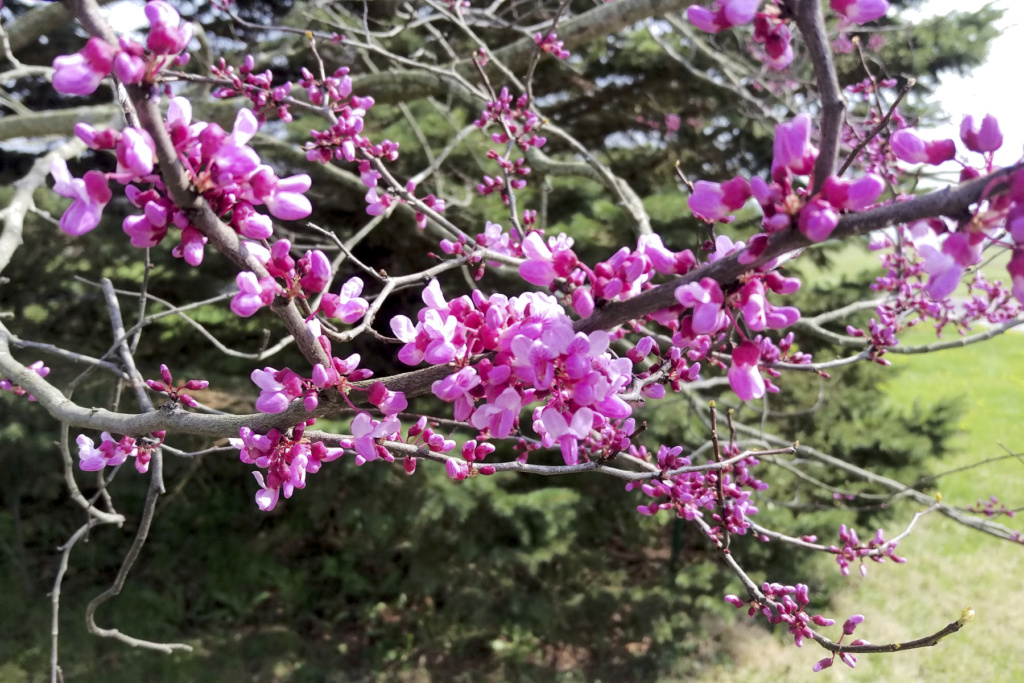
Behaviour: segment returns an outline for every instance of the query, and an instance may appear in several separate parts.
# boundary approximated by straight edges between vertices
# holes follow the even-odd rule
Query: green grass
[[[855,671],[838,663],[828,672],[813,674],[810,668],[825,652],[812,642],[797,650],[791,641],[742,625],[731,632],[733,663],[707,670],[703,681],[787,680],[916,681],[1024,681],[1024,659],[1020,656],[1024,634],[1024,547],[969,530],[935,513],[922,519],[914,533],[900,544],[900,553],[909,559],[905,565],[870,565],[868,577],[851,576],[845,588],[834,595],[830,615],[840,623],[853,612],[866,616],[856,635],[876,643],[908,640],[930,634],[957,618],[967,605],[976,609],[974,621],[933,648],[861,657]],[[903,370],[884,386],[890,401],[910,409],[916,402],[926,407],[946,397],[960,398],[963,409],[952,455],[933,467],[936,473],[1004,453],[999,444],[1024,452],[1024,336],[1010,332],[983,344],[921,356],[890,356],[895,367]],[[993,494],[1012,507],[1024,503],[1024,464],[1014,458],[940,478],[939,487],[945,502],[962,507]],[[899,533],[916,509],[907,507],[886,530],[889,537]],[[904,344],[926,343],[935,337],[926,329],[905,336]],[[1024,515],[1014,519],[1000,518],[1007,526],[1024,530]],[[820,557],[819,565],[837,571],[830,557]],[[835,638],[837,626],[825,631]]]

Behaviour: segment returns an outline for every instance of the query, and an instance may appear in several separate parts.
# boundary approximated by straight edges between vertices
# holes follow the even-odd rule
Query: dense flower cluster
[[[242,427],[238,438],[230,439],[231,446],[239,449],[239,456],[242,463],[253,464],[266,471],[266,476],[260,471],[252,472],[260,488],[255,497],[259,510],[272,511],[283,493],[285,498],[290,498],[296,489],[304,489],[307,473],[316,474],[324,463],[337,459],[344,453],[344,446],[352,447],[352,443],[336,448],[328,448],[321,442],[311,442],[303,437],[305,428],[315,423],[313,418],[293,427],[290,436],[272,428],[267,434],[257,434],[247,427]]]
[[[419,311],[417,323],[404,316],[395,316],[390,324],[394,333],[404,344],[398,358],[411,366],[424,361],[437,365],[454,363],[462,369],[433,384],[433,394],[455,405],[456,419],[467,421],[484,435],[503,439],[518,428],[519,414],[527,404],[544,399],[545,405],[536,416],[534,427],[548,445],[559,444],[566,464],[574,464],[579,459],[578,442],[594,428],[600,428],[606,420],[627,418],[633,408],[617,396],[632,379],[632,362],[625,358],[614,358],[608,353],[609,335],[601,330],[588,335],[574,332],[571,321],[553,297],[536,292],[510,298],[497,294],[487,297],[478,291],[447,303],[435,279],[422,293],[427,307]],[[491,354],[471,366],[470,361],[476,354]]]
[[[383,174],[374,167],[372,161],[395,161],[399,154],[399,144],[388,139],[375,144],[362,134],[365,115],[374,104],[373,97],[360,97],[352,94],[352,85],[348,67],[341,67],[330,76],[320,80],[304,67],[299,85],[305,88],[310,102],[330,112],[336,122],[325,131],[311,131],[312,141],[305,144],[307,159],[325,164],[334,159],[358,163],[359,177],[368,189],[365,198],[368,215],[380,216],[395,203],[409,203],[409,199],[396,193],[397,187],[379,187]],[[420,201],[427,207],[441,213],[447,208],[444,200],[430,193]],[[426,215],[417,210],[416,215],[417,228],[425,228]],[[411,196],[415,191],[415,184],[406,183],[405,192]]]
[[[853,181],[830,176],[819,190],[809,198],[805,189],[794,187],[794,178],[811,174],[819,151],[811,144],[812,122],[808,115],[800,114],[791,121],[776,126],[771,184],[758,177],[747,180],[739,177],[722,184],[703,181],[696,182],[688,204],[695,215],[710,223],[732,221],[731,213],[740,209],[752,195],[761,207],[764,216],[762,224],[766,233],[777,232],[795,226],[812,241],[819,242],[827,239],[838,225],[840,214],[845,211],[858,211],[871,207],[886,188],[883,179],[872,173]],[[751,248],[766,246],[767,241],[751,241]],[[749,255],[751,261],[760,256],[755,252]]]
[[[756,600],[746,601],[734,595],[726,595],[724,600],[738,609],[748,605],[748,616],[762,615],[772,624],[786,624],[794,638],[795,646],[801,647],[805,639],[814,638],[816,633],[810,628],[812,623],[819,627],[828,627],[834,625],[835,621],[818,614],[811,617],[805,610],[810,601],[806,584],[797,584],[793,586],[766,582],[760,587],[765,599],[763,603]],[[865,620],[862,615],[854,614],[843,623],[843,633],[837,642],[841,644],[844,638],[853,634],[857,626]],[[836,653],[817,662],[812,670],[818,672],[833,665]],[[844,652],[837,654],[843,662],[852,668],[856,665],[857,658],[849,653]],[[853,646],[866,645],[866,641],[858,639],[849,644]]]
[[[247,144],[258,129],[258,122],[250,109],[239,110],[232,133],[226,132],[214,123],[192,122],[191,104],[184,98],[174,98],[168,108],[167,129],[194,185],[218,215],[230,217],[227,223],[248,240],[262,240],[272,236],[271,218],[253,208],[263,203],[274,217],[284,220],[294,220],[308,216],[312,209],[304,193],[310,188],[310,177],[304,174],[280,179]],[[86,124],[77,124],[75,133],[94,150],[114,149],[118,160],[118,170],[110,175],[89,170],[83,179],[72,178],[63,159],[55,159],[51,168],[57,193],[74,200],[61,219],[61,228],[75,237],[95,228],[105,206],[113,196],[108,185],[109,178],[125,185],[127,198],[143,213],[124,218],[123,228],[135,247],[153,247],[163,240],[172,226],[180,230],[180,242],[171,253],[196,267],[202,262],[207,239],[191,221],[187,213],[173,204],[160,177],[155,171],[155,146],[148,132],[129,127],[122,131],[99,131]],[[247,242],[250,250],[269,258],[265,249],[255,242]]]

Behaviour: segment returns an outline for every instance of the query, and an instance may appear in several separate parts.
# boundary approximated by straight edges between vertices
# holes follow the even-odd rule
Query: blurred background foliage
[[[413,477],[380,462],[359,469],[346,459],[327,466],[294,498],[267,515],[255,509],[250,469],[227,452],[166,461],[167,486],[150,538],[121,596],[101,608],[98,622],[142,638],[191,642],[197,651],[166,657],[86,635],[84,605],[111,582],[133,535],[147,480],[126,469],[110,485],[117,507],[129,520],[123,529],[101,528],[75,547],[62,591],[61,661],[67,681],[191,680],[644,680],[690,674],[722,657],[721,624],[736,617],[720,596],[738,588],[694,529],[674,519],[638,516],[640,496],[599,475],[543,479],[509,475],[451,483],[441,469],[424,462]],[[699,73],[716,73],[716,59],[727,58],[759,73],[742,51],[746,30],[704,38],[705,52],[656,21],[624,30],[576,51],[567,64],[541,59],[534,88],[549,119],[582,142],[638,192],[656,230],[671,248],[701,248],[710,234],[690,216],[674,164],[692,177],[723,180],[737,173],[764,173],[770,164],[772,128],[764,112],[787,116],[776,95],[743,85],[758,105],[739,102],[734,91],[696,77],[658,43],[668,43]],[[84,519],[65,493],[55,423],[37,406],[3,393],[0,397],[0,579],[7,588],[0,616],[0,681],[43,680],[49,657],[49,594],[57,567],[57,549]],[[43,215],[28,215],[24,243],[0,288],[0,308],[19,337],[102,357],[112,341],[98,282],[104,276],[126,291],[138,291],[145,255],[128,247],[119,223],[131,207],[121,198],[112,203],[97,231],[71,240]],[[956,405],[939,404],[898,411],[879,399],[880,367],[862,364],[837,370],[828,381],[802,372],[783,378],[767,409],[772,431],[908,481],[943,455]],[[907,109],[928,118],[927,97],[939,73],[969,69],[983,60],[994,11],[985,8],[910,28],[893,12],[877,32],[883,43],[869,63],[881,73],[919,79]],[[180,378],[203,377],[212,383],[202,400],[219,409],[247,411],[256,395],[247,374],[261,365],[303,367],[292,346],[264,361],[224,356],[180,316],[167,316],[146,327],[135,358],[145,377],[156,377],[163,362]],[[607,190],[588,179],[534,174],[518,205],[540,210],[551,232],[572,235],[581,258],[593,263],[636,239],[629,217]],[[480,112],[442,94],[407,102],[409,116],[384,96],[367,118],[371,137],[401,142],[395,175],[404,180],[429,163],[421,138],[436,152]],[[841,520],[867,528],[882,521],[878,512],[844,510],[841,502],[774,468],[758,521],[832,541]],[[490,140],[475,133],[453,152],[441,173],[422,188],[450,198],[449,215],[472,234],[506,214],[499,199],[473,196],[478,177],[495,170],[485,157]],[[275,32],[233,28],[205,4],[176,3],[185,16],[203,23],[213,45],[238,55],[250,50],[283,81],[311,62],[301,42]],[[234,279],[230,264],[210,249],[201,268],[186,267],[164,244],[150,250],[149,293],[177,304],[219,296]],[[436,245],[399,212],[358,244],[355,255],[394,274],[429,266]],[[239,321],[222,301],[189,313],[228,347],[254,354],[281,334],[270,312]],[[755,578],[812,583],[812,595],[825,595],[836,575],[808,576],[803,555],[738,537],[733,545]],[[684,398],[671,398],[643,409],[647,444],[701,445],[708,435]],[[325,27],[330,17],[362,22],[362,4],[278,3],[236,2],[251,21]],[[347,240],[367,221],[359,188],[319,182],[313,220]],[[282,172],[312,172],[297,147],[320,121],[298,116],[289,126],[272,121],[260,150]],[[862,277],[805,286],[792,300],[809,316],[869,295]],[[32,141],[6,141],[0,147],[0,205],[41,148]],[[28,63],[49,64],[54,56],[79,49],[81,30],[61,24],[18,56]],[[392,50],[428,62],[447,63],[438,42],[408,30],[385,42]],[[21,82],[12,94],[33,111],[79,105],[38,81]],[[73,397],[85,405],[110,406],[115,394],[108,379],[93,373],[78,383]],[[505,18],[527,24],[550,18],[559,3],[519,0],[504,4]],[[393,350],[361,338],[351,345],[380,376],[399,370]],[[346,64],[358,75],[371,67],[343,44],[321,48],[329,67]],[[515,276],[493,269],[476,286],[490,292],[523,286]],[[374,30],[393,27],[397,2],[368,4]],[[396,297],[377,320],[419,308],[417,290]],[[56,386],[66,386],[83,368],[47,357]],[[229,126],[235,109],[195,99],[196,110]],[[854,53],[838,57],[846,84],[866,77]],[[39,208],[59,217],[65,201],[44,190],[35,195]],[[481,28],[480,37],[496,47],[520,36],[512,31]],[[551,135],[545,153],[563,162],[576,160],[571,150]],[[88,152],[71,170],[113,165],[111,158]],[[170,443],[189,452],[212,445],[197,438],[173,437]],[[737,406],[737,418],[759,422],[761,406]],[[742,238],[755,230],[742,216],[727,233]],[[31,9],[10,3],[3,10],[6,25]],[[834,250],[821,246],[811,259],[827,270]],[[86,497],[96,492],[93,474],[77,473]],[[454,32],[445,35],[463,55],[473,48]],[[127,295],[121,301],[127,320],[133,320],[138,303]],[[425,398],[414,407],[439,416],[444,408]],[[445,283],[446,292],[467,291],[467,283],[456,276]],[[801,349],[828,354],[818,341],[800,339]],[[666,114],[681,117],[678,132],[665,127]],[[826,483],[846,487],[840,476],[823,473]],[[138,410],[126,391],[119,409]],[[736,397],[706,393],[728,407]],[[358,272],[346,263],[336,283]],[[594,5],[580,0],[571,9],[582,12]],[[322,425],[345,433],[347,423]]]

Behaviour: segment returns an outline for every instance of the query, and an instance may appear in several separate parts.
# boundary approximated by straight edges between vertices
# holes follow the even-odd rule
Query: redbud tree
[[[140,368],[135,353],[154,321],[147,311],[147,265],[132,295],[140,311],[132,323],[110,279],[100,284],[112,346],[102,358],[21,338],[16,316],[0,322],[0,388],[32,401],[59,424],[67,493],[83,514],[82,526],[62,546],[53,604],[56,625],[61,579],[76,543],[102,526],[131,523],[138,529],[111,588],[90,602],[85,618],[91,633],[164,653],[191,647],[101,625],[101,605],[119,593],[138,562],[165,489],[164,459],[192,456],[175,445],[188,435],[224,444],[250,488],[252,515],[293,513],[323,468],[400,468],[411,477],[440,467],[455,486],[471,487],[485,477],[571,475],[620,479],[639,516],[676,517],[699,534],[743,589],[718,598],[823,650],[807,662],[816,671],[863,656],[932,645],[970,621],[970,610],[910,642],[878,644],[861,639],[861,614],[826,617],[812,609],[808,585],[753,580],[731,542],[738,536],[834,556],[843,575],[875,562],[904,562],[897,546],[925,513],[940,513],[978,531],[1020,544],[1023,536],[996,520],[1010,511],[995,498],[965,512],[909,485],[740,420],[740,406],[761,403],[802,372],[827,380],[836,369],[858,363],[888,364],[888,354],[931,351],[983,341],[1024,322],[1024,168],[1003,144],[999,121],[983,112],[963,120],[958,139],[938,139],[918,127],[908,99],[914,80],[887,77],[873,28],[892,11],[886,0],[713,0],[700,4],[630,0],[554,4],[540,13],[503,11],[500,3],[426,2],[395,10],[391,27],[378,26],[368,4],[261,26],[227,0],[210,9],[217,26],[254,31],[301,46],[296,71],[253,49],[237,62],[221,57],[213,27],[184,21],[172,1],[148,1],[141,27],[129,28],[94,0],[69,0],[45,9],[78,22],[83,39],[48,67],[24,66],[4,41],[12,78],[43,76],[58,98],[95,98],[51,133],[67,136],[34,164],[3,213],[0,271],[16,258],[36,190],[63,198],[52,229],[88,241],[113,210],[122,221],[116,252],[148,265],[152,253],[169,252],[184,280],[223,278],[213,259],[231,264],[215,300],[165,302],[169,316],[212,305],[267,327],[273,340],[246,360],[256,411],[225,412],[206,404],[210,383],[163,364]],[[536,86],[539,72],[573,78],[576,54],[640,21],[683,70],[754,110],[770,168],[737,165],[727,177],[709,163],[677,164],[676,183],[701,234],[696,248],[679,248],[658,232],[631,179],[616,174],[601,144],[566,131],[567,106]],[[913,523],[898,532],[858,533],[850,520],[827,539],[759,523],[758,508],[787,494],[772,488],[780,473],[825,465],[859,486],[827,493],[848,502],[895,497],[917,507]],[[791,302],[803,283],[793,270],[803,252],[827,241],[868,240],[882,261],[874,298],[808,317]],[[606,244],[602,258],[549,225],[545,184],[538,176],[584,177],[619,208],[634,236],[628,243]],[[405,125],[419,130],[407,102],[424,97],[453,125],[445,148],[408,150],[372,124],[380,98],[400,106]],[[85,365],[134,396],[135,411],[85,404],[50,379],[48,363]],[[382,226],[428,253],[430,266],[391,273],[356,255],[358,242]],[[644,416],[672,399],[688,402],[701,418],[703,446],[651,439]],[[639,118],[632,146],[669,136],[736,135],[669,111],[659,120]],[[317,205],[339,191],[357,195],[358,233],[344,241],[335,225],[312,223]],[[119,513],[111,477],[130,462],[126,476],[148,477],[148,493],[139,511]],[[900,345],[900,332],[921,323],[933,324],[949,338],[925,348]],[[856,81],[843,86],[835,56],[856,51],[864,68]],[[990,282],[978,265],[1008,251],[1007,275]],[[433,51],[407,49],[395,37],[421,33]],[[99,476],[98,495],[86,498],[76,481]],[[306,125],[300,147],[282,141],[299,120]],[[808,352],[810,337],[836,350],[819,358]],[[460,149],[484,149],[467,174]],[[681,41],[701,54],[702,70],[676,48]],[[273,356],[292,346],[303,360],[278,364]],[[483,220],[463,209],[475,198],[488,208]],[[51,667],[58,676],[58,633],[53,630]],[[273,164],[256,151],[276,148]]]

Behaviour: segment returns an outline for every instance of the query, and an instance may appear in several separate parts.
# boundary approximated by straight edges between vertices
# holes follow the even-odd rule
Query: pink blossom
[[[54,69],[52,84],[58,92],[75,95],[87,95],[95,92],[103,78],[110,74],[117,49],[101,38],[91,37],[81,51],[72,55],[62,55],[55,58],[52,65]]]
[[[242,201],[235,206],[232,216],[231,222],[238,230],[240,234],[253,240],[268,239],[273,235],[273,223],[270,217],[256,211],[250,203]]]
[[[97,150],[105,150],[114,149],[120,141],[121,134],[118,130],[111,128],[100,131],[86,123],[77,123],[74,129],[75,133],[90,149]]]
[[[382,381],[377,381],[372,385],[368,394],[368,399],[370,403],[380,409],[382,413],[388,416],[395,415],[407,409],[408,403],[403,392],[396,392],[387,388]]]
[[[300,378],[293,371],[286,369],[280,371],[267,367],[262,370],[254,370],[251,374],[251,379],[261,390],[261,394],[255,404],[257,411],[273,414],[284,412],[288,407],[292,399],[300,397],[304,393]]]
[[[101,172],[89,170],[82,179],[72,177],[64,160],[58,157],[51,163],[51,172],[55,181],[53,189],[59,195],[74,200],[60,220],[60,228],[70,236],[79,236],[93,230],[99,223],[103,210],[112,197],[106,177]]]
[[[694,309],[691,324],[694,334],[711,334],[723,327],[725,323],[725,317],[722,307],[724,300],[724,295],[716,280],[710,278],[704,278],[699,282],[690,283],[678,286],[675,292],[675,297],[683,306]]]
[[[555,238],[549,238],[547,245],[539,232],[532,232],[522,241],[522,252],[528,259],[519,266],[520,276],[532,284],[539,286],[549,286],[556,276],[566,277],[576,268],[578,260],[571,248],[574,241],[562,234]]]
[[[180,244],[172,250],[172,255],[177,258],[182,258],[188,263],[193,266],[197,266],[201,264],[204,254],[204,245],[208,242],[208,238],[200,233],[198,229],[191,225],[189,225],[182,230]]]
[[[912,244],[923,260],[923,269],[930,277],[924,291],[934,300],[944,299],[955,291],[967,267],[974,265],[980,261],[980,252],[971,247],[966,236],[959,233],[947,234],[940,244],[939,237],[926,221],[918,221],[910,226]]]
[[[781,70],[789,66],[795,58],[791,43],[791,35],[788,26],[780,23],[772,32],[768,37],[765,44],[766,52],[769,56],[768,65],[777,70]]]
[[[118,163],[117,173],[122,174],[129,178],[138,178],[149,176],[153,171],[155,160],[155,146],[149,133],[144,130],[127,127],[123,132],[116,150],[116,155]]]
[[[772,171],[773,177],[777,169],[787,169],[798,175],[808,175],[813,168],[818,152],[816,148],[810,144],[811,124],[811,117],[807,114],[799,114],[792,121],[777,125],[773,149],[774,153]]]
[[[109,466],[117,466],[123,464],[129,456],[135,458],[135,468],[140,473],[146,473],[152,456],[151,448],[163,441],[164,432],[155,432],[152,436],[158,439],[153,445],[148,445],[128,436],[123,436],[120,440],[116,440],[107,432],[102,432],[100,444],[97,448],[92,440],[84,435],[79,435],[76,440],[79,447],[79,465],[82,470],[89,471],[97,471]]]
[[[572,305],[574,310],[584,319],[589,318],[593,313],[595,309],[595,302],[591,290],[587,287],[579,287],[572,291]]]
[[[864,621],[864,617],[859,614],[855,614],[847,619],[844,623],[843,630],[844,635],[852,635],[858,625]]]
[[[307,269],[306,274],[301,278],[300,283],[304,291],[308,293],[319,293],[325,288],[332,275],[331,265],[325,254],[317,249],[308,251],[298,263]]]
[[[456,420],[463,421],[469,417],[474,405],[474,398],[471,391],[481,383],[481,379],[474,367],[465,367],[457,372],[433,383],[431,389],[435,396],[446,402],[454,402],[454,416]]]
[[[704,181],[697,181],[694,186],[694,190],[688,200],[688,205],[696,216],[710,223],[731,219],[730,213],[739,210],[751,195],[750,186],[746,180],[740,177],[736,177],[732,180],[722,184]]]
[[[887,0],[830,0],[830,5],[833,10],[842,15],[852,22],[862,24],[881,18],[885,15],[889,7]]]
[[[259,129],[259,122],[251,110],[244,108],[238,111],[231,133],[226,135],[218,126],[208,126],[200,136],[205,139],[204,146],[209,154],[209,163],[216,168],[218,175],[223,174],[238,178],[247,177],[255,173],[260,168],[260,159],[256,152],[247,144]]]
[[[964,117],[960,129],[960,137],[967,147],[972,151],[983,153],[996,151],[1003,145],[1003,137],[997,120],[993,115],[989,114],[984,117],[979,127],[975,126],[974,118],[969,115]]]
[[[581,408],[571,417],[571,421],[567,421],[565,416],[559,411],[552,407],[547,407],[542,414],[542,421],[548,435],[559,444],[566,465],[575,465],[578,461],[578,452],[579,440],[586,438],[589,434],[593,424],[594,414],[589,408]]]
[[[557,34],[551,33],[545,35],[539,32],[534,35],[534,42],[540,47],[542,51],[551,54],[559,59],[566,59],[570,56],[570,52],[564,48],[564,41],[557,40]]]
[[[834,657],[826,657],[816,662],[812,669],[814,673],[815,672],[819,672],[827,668],[831,667],[833,663]]]
[[[265,481],[262,472],[256,471],[252,473],[257,482],[260,487],[255,496],[255,501],[259,509],[266,512],[272,511],[275,507],[279,500],[280,494],[280,487],[269,487]]]
[[[143,58],[144,53],[142,47],[126,36],[122,36],[119,40],[122,51],[117,54],[113,63],[113,70],[118,79],[127,84],[137,84],[143,81],[146,73],[146,62]]]
[[[846,180],[833,176],[827,178],[822,188],[822,193],[825,199],[834,207],[845,210],[858,211],[868,208],[874,203],[885,188],[885,182],[880,176],[869,174],[855,181]]]
[[[522,398],[514,388],[508,387],[491,403],[487,403],[479,406],[470,418],[470,423],[479,430],[488,429],[495,438],[505,438],[510,434],[514,423],[522,407]]]
[[[361,465],[379,458],[393,459],[385,448],[375,443],[376,439],[392,437],[400,428],[400,424],[397,418],[391,417],[381,421],[373,420],[368,413],[363,412],[356,415],[351,422],[351,429],[354,436],[354,448],[357,453],[356,464]]]
[[[768,56],[768,63],[770,67],[780,70],[788,66],[794,59],[794,54],[791,44],[791,32],[786,23],[765,13],[757,16],[755,20],[754,41],[765,44],[765,50]]]
[[[641,235],[638,240],[637,253],[641,254],[650,259],[652,265],[657,272],[665,274],[681,274],[686,272],[696,263],[692,253],[687,250],[683,252],[675,253],[666,248],[660,236],[656,232],[646,235]]]
[[[282,220],[298,220],[309,216],[312,211],[311,202],[303,195],[311,186],[311,177],[305,173],[277,180],[271,192],[264,200],[271,214]]]
[[[801,209],[798,223],[800,231],[813,242],[820,242],[827,239],[838,225],[839,217],[834,207],[829,203],[821,199],[814,199]]]
[[[760,350],[757,345],[749,341],[745,341],[732,350],[732,365],[728,372],[728,380],[733,390],[741,400],[747,401],[758,399],[764,396],[765,390],[765,383],[758,369],[758,363],[760,359]]]
[[[321,300],[320,308],[328,317],[337,318],[348,324],[355,323],[364,316],[369,306],[368,302],[360,296],[364,285],[360,277],[351,277],[342,287],[339,294],[324,294]]]
[[[899,159],[908,163],[924,163],[936,165],[955,158],[955,143],[951,138],[937,141],[925,141],[912,131],[908,129],[901,129],[892,134],[889,141],[893,151]]]
[[[468,464],[464,461],[450,456],[445,462],[446,473],[448,477],[456,481],[462,481],[468,476],[469,472]]]
[[[151,52],[161,55],[175,55],[181,52],[191,40],[193,31],[191,23],[182,23],[179,13],[169,4],[161,0],[153,0],[148,2],[144,10],[151,26],[147,40],[147,47]]]
[[[124,463],[129,455],[125,450],[119,450],[109,453],[95,447],[93,440],[84,435],[79,435],[76,440],[79,447],[79,467],[86,471],[96,471],[101,470],[108,466],[115,466]],[[103,432],[103,442],[113,441],[109,433]]]
[[[231,310],[240,317],[249,317],[254,314],[263,306],[271,304],[276,293],[276,285],[271,277],[263,280],[257,280],[255,274],[249,271],[242,271],[236,277],[236,283],[241,291],[233,297],[230,306]]]
[[[751,22],[754,18],[761,0],[716,0],[717,10],[713,12],[703,7],[697,6],[690,6],[687,10],[687,17],[697,28],[710,33],[716,33],[729,28]]]

